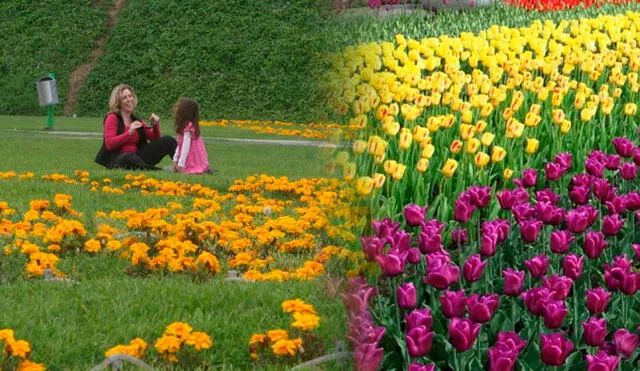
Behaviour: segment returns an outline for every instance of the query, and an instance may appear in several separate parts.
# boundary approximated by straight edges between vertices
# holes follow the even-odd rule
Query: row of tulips
[[[563,10],[578,7],[588,8],[593,6],[598,7],[608,3],[613,4],[625,4],[638,2],[634,0],[505,0],[505,3],[508,4],[524,8],[528,10],[547,11]]]
[[[529,27],[513,28],[493,26],[476,34],[464,33],[457,37],[444,36],[417,40],[397,35],[394,42],[370,43],[347,48],[334,58],[330,79],[333,87],[332,104],[351,125],[363,128],[356,136],[351,151],[339,153],[336,162],[346,179],[356,181],[358,193],[370,202],[378,216],[398,214],[405,203],[440,205],[472,184],[485,185],[508,180],[526,167],[542,168],[546,158],[563,151],[568,151],[582,158],[590,148],[608,149],[610,137],[632,135],[636,126],[633,121],[637,113],[636,97],[640,88],[637,40],[640,29],[640,12],[561,22],[535,21]],[[440,208],[440,219],[448,219],[447,208]]]
[[[635,230],[640,218],[640,193],[636,192],[637,178],[624,173],[623,167],[636,169],[633,153],[638,148],[627,138],[614,138],[612,145],[616,152],[611,154],[593,150],[585,159],[585,173],[573,173],[573,157],[567,153],[560,154],[545,167],[545,178],[539,177],[536,169],[527,169],[519,179],[514,179],[515,189],[495,192],[489,187],[473,186],[461,193],[454,206],[454,220],[447,224],[427,217],[427,208],[411,203],[403,208],[404,226],[387,218],[372,222],[373,235],[360,238],[365,258],[380,267],[377,289],[360,285],[360,295],[345,296],[346,306],[368,315],[351,316],[352,324],[368,323],[369,331],[354,339],[358,369],[399,368],[418,370],[487,368],[491,370],[534,369],[562,366],[570,370],[635,370],[639,364],[638,348],[640,327],[640,270],[640,250]]]

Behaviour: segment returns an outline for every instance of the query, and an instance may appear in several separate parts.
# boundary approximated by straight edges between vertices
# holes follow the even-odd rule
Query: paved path
[[[103,133],[95,132],[57,131],[52,131],[17,129],[0,129],[0,137],[37,138],[51,138],[62,139],[85,140],[99,140]],[[305,146],[314,147],[335,147],[343,145],[345,143],[335,143],[324,141],[303,140],[265,139],[234,138],[212,137],[203,137],[203,141],[213,143],[228,142],[247,143],[271,145]]]

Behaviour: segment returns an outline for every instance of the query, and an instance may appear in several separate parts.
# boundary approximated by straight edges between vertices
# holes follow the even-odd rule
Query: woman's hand
[[[143,123],[139,121],[135,121],[131,123],[129,127],[129,134],[131,135],[139,128],[143,126]]]
[[[159,125],[160,117],[154,113],[153,112],[149,119],[150,123],[153,125]]]

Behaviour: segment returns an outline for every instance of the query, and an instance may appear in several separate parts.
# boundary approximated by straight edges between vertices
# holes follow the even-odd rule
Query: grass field
[[[24,272],[25,257],[12,255],[0,257],[0,328],[12,328],[17,338],[28,340],[33,350],[31,360],[45,364],[51,370],[87,370],[104,359],[104,351],[118,344],[125,344],[137,336],[148,340],[150,349],[169,323],[183,321],[212,336],[214,346],[201,354],[202,362],[184,368],[212,366],[216,369],[248,369],[253,367],[248,350],[248,341],[252,334],[278,328],[288,328],[292,316],[283,312],[280,304],[285,300],[299,298],[313,305],[321,319],[321,326],[312,332],[315,341],[307,350],[307,357],[330,352],[336,341],[343,338],[346,330],[341,302],[328,292],[325,276],[317,277],[312,285],[307,281],[263,282],[230,282],[223,279],[226,272],[203,282],[194,281],[190,276],[176,273],[161,273],[138,277],[125,274],[129,263],[115,254],[90,255],[70,252],[63,255],[57,268],[79,283],[47,282],[39,278],[27,278]],[[126,183],[126,171],[104,169],[92,162],[102,139],[98,136],[87,138],[61,138],[45,132],[22,132],[0,131],[0,136],[6,156],[0,164],[0,172],[35,173],[31,179],[0,179],[0,201],[6,202],[20,214],[29,209],[30,200],[52,200],[57,193],[71,194],[73,208],[82,214],[81,219],[89,231],[97,227],[94,212],[131,209],[140,211],[163,207],[172,202],[188,205],[195,198],[191,196],[146,196],[134,191],[117,194],[89,191],[87,184],[68,184],[40,180],[42,175],[57,173],[72,176],[77,169],[87,171],[91,180],[111,179],[114,187]],[[197,183],[224,193],[235,179],[244,179],[253,174],[266,174],[294,179],[324,176],[320,158],[324,149],[313,147],[227,143],[207,144],[210,162],[221,171],[217,175],[187,176],[161,171],[146,173],[159,181],[180,181],[191,184]],[[0,130],[16,127],[37,129],[40,124],[34,117],[1,117]],[[94,119],[61,119],[58,125],[65,130],[75,130],[74,125],[93,132]],[[284,361],[273,357],[257,362],[258,369],[284,369],[301,360]],[[276,254],[272,256],[283,264],[299,264],[306,259],[304,254]],[[15,237],[0,234],[0,247],[10,244]],[[344,369],[345,365],[337,365],[328,368]],[[170,165],[166,158],[160,165]]]

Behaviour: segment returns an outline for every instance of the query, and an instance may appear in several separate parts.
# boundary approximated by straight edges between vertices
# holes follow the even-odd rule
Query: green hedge
[[[321,113],[321,91],[317,79],[323,77],[321,63],[314,56],[323,51],[326,45],[329,8],[317,6],[317,0],[231,0],[217,1],[185,0],[178,3],[171,0],[131,0],[121,13],[119,22],[113,30],[105,54],[90,76],[80,95],[78,109],[82,115],[104,115],[111,88],[119,83],[127,83],[134,87],[139,99],[140,109],[146,112],[155,111],[169,116],[171,106],[182,96],[192,97],[200,102],[203,118],[252,119],[272,119],[305,121],[317,119]]]
[[[77,65],[85,62],[94,46],[94,40],[104,32],[107,4],[92,6],[92,0],[2,0],[0,6],[0,114],[44,114],[44,109],[39,107],[35,83],[38,78],[51,72],[57,75],[57,86],[61,103],[56,109],[60,112],[67,96],[70,74]]]

